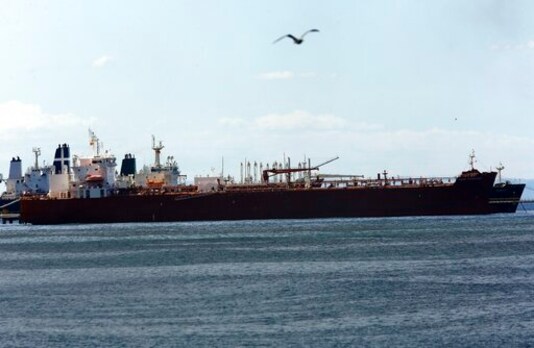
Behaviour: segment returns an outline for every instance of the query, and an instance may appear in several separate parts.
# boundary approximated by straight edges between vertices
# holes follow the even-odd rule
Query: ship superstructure
[[[6,191],[2,194],[1,198],[6,200],[19,198],[22,194],[48,194],[50,187],[50,175],[53,171],[52,166],[39,166],[39,156],[42,154],[40,148],[33,148],[35,159],[34,166],[28,168],[24,174],[22,174],[22,161],[19,156],[11,159],[9,169],[9,175],[7,179],[5,179]]]
[[[152,147],[155,152],[155,160],[152,166],[136,173],[136,158],[131,154],[126,154],[122,161],[120,172],[117,172],[117,159],[109,150],[104,150],[103,144],[93,131],[89,130],[89,144],[92,148],[94,154],[87,156],[73,155],[70,159],[70,148],[68,144],[59,145],[56,150],[50,178],[50,188],[47,193],[47,197],[56,199],[79,198],[88,199],[101,198],[128,193],[140,192],[148,190],[159,191],[185,185],[186,176],[181,174],[177,163],[172,156],[167,157],[166,163],[161,163],[161,151],[164,147],[161,141],[157,145],[154,138]]]
[[[89,144],[93,149],[93,155],[84,157],[80,156],[73,156],[72,175],[69,194],[74,197],[85,198],[99,198],[108,196],[115,190],[116,178],[116,157],[108,150],[102,152],[103,144],[91,129],[89,132]]]
[[[22,160],[18,156],[11,159],[9,167],[9,175],[5,180],[0,174],[0,182],[5,181],[6,189],[0,197],[0,213],[18,213],[20,209],[19,206],[19,200],[24,195],[45,195],[49,193],[50,189],[50,178],[53,171],[53,166],[39,165],[39,156],[42,154],[40,148],[33,148],[35,159],[34,165],[28,168],[24,174],[22,174]]]
[[[149,168],[145,168],[139,173],[137,182],[139,186],[146,187],[153,189],[161,189],[165,187],[169,187],[184,186],[186,183],[187,176],[181,174],[179,167],[173,156],[167,156],[165,163],[162,163],[161,158],[161,152],[164,147],[162,141],[156,142],[155,136],[152,136],[152,149],[154,152],[154,164]]]
[[[53,172],[53,166],[39,165],[39,157],[41,154],[40,148],[33,148],[35,159],[34,166],[28,168],[24,174],[22,174],[22,160],[18,156],[10,161],[9,172],[8,178],[4,180],[0,173],[0,182],[4,181],[6,186],[6,191],[0,195],[0,212],[1,220],[4,224],[7,221],[12,222],[17,219],[20,211],[20,200],[23,195],[31,195],[35,196],[48,194],[50,189],[50,177]]]

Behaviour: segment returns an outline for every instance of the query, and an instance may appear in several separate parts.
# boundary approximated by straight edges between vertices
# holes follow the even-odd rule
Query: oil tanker
[[[172,156],[163,165],[159,159],[164,146],[153,139],[154,165],[137,172],[134,155],[127,154],[122,162],[120,175],[116,175],[116,158],[108,152],[100,154],[98,138],[93,135],[91,144],[96,145],[96,154],[87,158],[75,156],[70,162],[68,146],[58,147],[54,161],[54,171],[50,177],[50,190],[47,196],[37,195],[23,196],[20,202],[21,211],[20,222],[35,224],[94,223],[195,221],[228,220],[331,218],[486,214],[515,211],[524,186],[503,185],[495,192],[496,172],[481,172],[474,168],[474,155],[471,156],[471,168],[456,177],[409,178],[389,177],[387,171],[377,174],[376,178],[365,178],[360,175],[331,175],[319,174],[319,168],[335,159],[314,166],[309,159],[292,168],[289,160],[268,165],[246,162],[241,164],[241,179],[237,182],[232,177],[223,175],[195,178],[194,184],[186,184],[186,176],[181,174]]]

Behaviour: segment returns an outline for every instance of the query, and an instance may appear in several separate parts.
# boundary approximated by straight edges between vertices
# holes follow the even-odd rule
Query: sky
[[[57,144],[68,143],[73,154],[90,155],[89,128],[119,160],[127,153],[135,154],[139,166],[153,164],[152,135],[165,146],[161,157],[173,156],[188,178],[221,172],[224,158],[224,172],[238,177],[242,160],[270,163],[290,157],[292,164],[310,157],[313,165],[340,156],[322,169],[323,173],[374,175],[386,169],[393,176],[453,176],[469,168],[468,157],[473,149],[477,156],[476,168],[486,171],[503,164],[505,178],[534,178],[534,2],[521,0],[371,1],[273,1],[202,0],[150,1],[0,0],[0,172],[7,176],[10,158],[19,155],[25,168],[33,164],[32,148],[41,147],[41,161],[50,164]],[[314,27],[321,32],[308,34],[300,46],[288,38],[272,44],[280,36],[291,33],[297,36]]]

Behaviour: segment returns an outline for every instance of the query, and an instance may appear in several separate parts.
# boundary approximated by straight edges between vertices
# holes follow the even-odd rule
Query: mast
[[[96,149],[96,156],[98,157],[100,154],[100,147],[101,145],[99,140],[95,133],[90,129],[89,130],[89,134],[90,140],[89,138],[89,143],[93,148],[93,150],[94,154]]]
[[[471,170],[475,170],[474,165],[475,162],[476,164],[475,154],[475,150],[473,149],[471,154],[469,156],[470,158],[469,163],[471,167]]]
[[[161,168],[161,164],[160,159],[161,151],[164,147],[161,142],[160,140],[158,145],[156,145],[155,135],[152,135],[152,148],[155,152],[155,160],[154,167],[159,168]]]
[[[501,173],[504,168],[505,170],[505,168],[501,162],[500,161],[499,166],[496,167],[496,169],[498,172],[498,180],[500,184],[502,181]]]
[[[35,162],[34,169],[37,170],[39,169],[39,165],[38,161],[39,157],[41,154],[41,149],[37,147],[34,147],[32,150],[35,156]]]

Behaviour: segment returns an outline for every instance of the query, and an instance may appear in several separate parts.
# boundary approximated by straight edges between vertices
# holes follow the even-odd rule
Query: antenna
[[[33,151],[35,155],[35,164],[34,169],[39,169],[38,159],[41,154],[41,149],[37,147],[35,147],[32,149],[32,153]]]
[[[98,138],[95,134],[90,128],[89,130],[89,146],[90,144],[93,148],[93,152],[94,154],[96,150],[96,156],[99,156],[100,154],[100,143]]]
[[[152,144],[153,142],[152,148],[155,152],[155,162],[154,166],[157,168],[159,168],[161,167],[160,158],[161,151],[164,147],[161,141],[159,141],[159,145],[156,145],[155,135],[152,135]]]
[[[501,173],[504,168],[505,170],[505,168],[501,162],[500,161],[499,166],[496,167],[496,169],[498,172],[498,178],[500,184],[502,181]]]
[[[475,153],[475,152],[474,148],[469,156],[470,158],[469,163],[471,167],[471,170],[474,170],[475,169],[473,164],[477,162],[475,158],[476,158]]]

